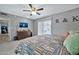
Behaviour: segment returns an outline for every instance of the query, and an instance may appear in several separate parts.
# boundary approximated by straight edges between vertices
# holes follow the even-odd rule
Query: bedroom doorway
[[[44,21],[39,21],[38,24],[38,35],[51,34],[51,20],[42,20]]]

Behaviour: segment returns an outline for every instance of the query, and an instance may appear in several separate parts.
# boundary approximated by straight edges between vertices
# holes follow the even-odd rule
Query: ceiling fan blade
[[[40,13],[36,12],[36,14],[40,15]]]
[[[30,8],[32,8],[32,4],[29,4]]]
[[[25,11],[32,11],[30,10],[22,10]]]
[[[39,8],[41,9],[37,9],[37,11],[40,11],[45,9],[43,8]]]

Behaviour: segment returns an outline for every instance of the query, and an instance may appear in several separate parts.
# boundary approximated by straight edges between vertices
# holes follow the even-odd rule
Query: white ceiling
[[[22,10],[26,9],[30,9],[30,7],[26,4],[27,5],[19,4],[0,4],[0,11],[11,14],[23,17],[31,19],[36,19],[40,18],[54,14],[66,11],[74,9],[79,7],[79,4],[33,4],[34,7],[40,8],[44,8],[44,10],[43,11],[39,11],[39,13],[42,15],[36,15],[30,16],[30,13],[32,12],[25,12]]]

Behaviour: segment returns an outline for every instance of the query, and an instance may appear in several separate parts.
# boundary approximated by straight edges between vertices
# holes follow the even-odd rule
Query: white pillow
[[[79,31],[71,31],[68,33],[72,34],[79,33]]]

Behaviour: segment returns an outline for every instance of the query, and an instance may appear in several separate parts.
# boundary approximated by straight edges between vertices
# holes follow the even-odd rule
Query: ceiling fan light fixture
[[[34,8],[32,4],[29,4],[30,10],[25,9],[27,10],[22,10],[25,11],[30,11],[31,12],[30,16],[35,15],[40,15],[39,11],[44,10],[44,8],[38,8],[38,10],[35,6]]]
[[[31,14],[36,15],[36,12],[34,11],[31,12],[33,13]]]

